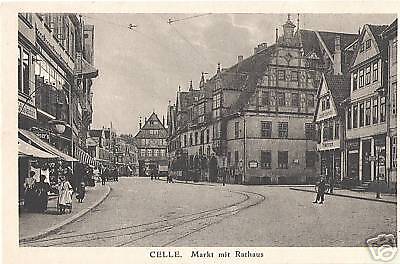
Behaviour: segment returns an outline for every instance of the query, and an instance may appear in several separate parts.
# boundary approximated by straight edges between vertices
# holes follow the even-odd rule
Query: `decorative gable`
[[[327,82],[325,76],[321,79],[321,81],[318,93],[318,99],[315,117],[315,121],[317,122],[321,122],[323,120],[335,117],[337,116],[337,110],[334,99],[330,90]]]
[[[372,33],[369,25],[365,25],[363,29],[357,51],[357,54],[353,64],[353,66],[357,65],[379,54],[380,53],[377,41]]]

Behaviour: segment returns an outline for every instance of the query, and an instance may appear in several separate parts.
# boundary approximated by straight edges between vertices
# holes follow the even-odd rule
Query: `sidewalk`
[[[104,186],[100,185],[96,185],[96,187],[86,187],[86,194],[83,203],[78,203],[74,196],[73,203],[73,207],[72,212],[61,215],[57,215],[57,199],[53,198],[49,199],[47,212],[43,214],[37,213],[31,213],[20,211],[19,216],[19,241],[22,242],[33,240],[42,237],[59,229],[63,226],[75,220],[88,212],[101,203],[108,195],[111,189],[108,184]]]
[[[328,195],[337,196],[365,200],[397,204],[397,195],[395,194],[381,194],[381,199],[376,199],[376,193],[374,192],[358,192],[345,189],[336,189],[335,187],[333,194],[327,193],[325,194]],[[315,189],[313,185],[309,187],[293,187],[289,189],[299,191],[310,192],[315,193]]]

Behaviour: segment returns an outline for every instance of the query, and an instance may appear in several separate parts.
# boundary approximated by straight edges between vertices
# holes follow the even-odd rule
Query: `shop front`
[[[347,174],[344,175],[343,180],[343,181],[348,182],[353,185],[357,185],[359,182],[359,158],[360,144],[360,140],[358,139],[354,139],[356,140],[349,140],[346,142],[347,168]]]
[[[385,135],[379,135],[374,137],[375,153],[375,161],[376,159],[375,166],[375,175],[374,180],[387,181],[386,170],[386,142]]]

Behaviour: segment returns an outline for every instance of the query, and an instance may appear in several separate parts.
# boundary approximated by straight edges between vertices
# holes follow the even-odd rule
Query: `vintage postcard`
[[[4,189],[3,220],[5,263],[54,261],[58,263],[276,263],[389,263],[398,261],[397,250],[397,6],[392,2],[366,2],[362,5],[355,2],[294,2],[281,2],[155,3],[36,3],[4,5],[2,11],[2,93],[2,118],[6,123],[2,128],[2,161]]]

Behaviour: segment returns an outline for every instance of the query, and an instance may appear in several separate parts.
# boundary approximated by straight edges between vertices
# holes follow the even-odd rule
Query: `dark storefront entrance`
[[[347,175],[344,175],[344,177],[347,181],[351,181],[353,184],[357,184],[359,180],[359,140],[357,139],[358,140],[353,140],[346,142],[347,148]]]
[[[330,150],[328,151],[323,151],[321,154],[321,174],[323,175],[327,175],[329,179],[333,176],[336,182],[337,182],[341,180],[341,162],[340,151],[338,150]]]
[[[371,155],[371,140],[363,140],[362,143],[362,182],[371,181],[371,163],[369,159],[369,158]]]

